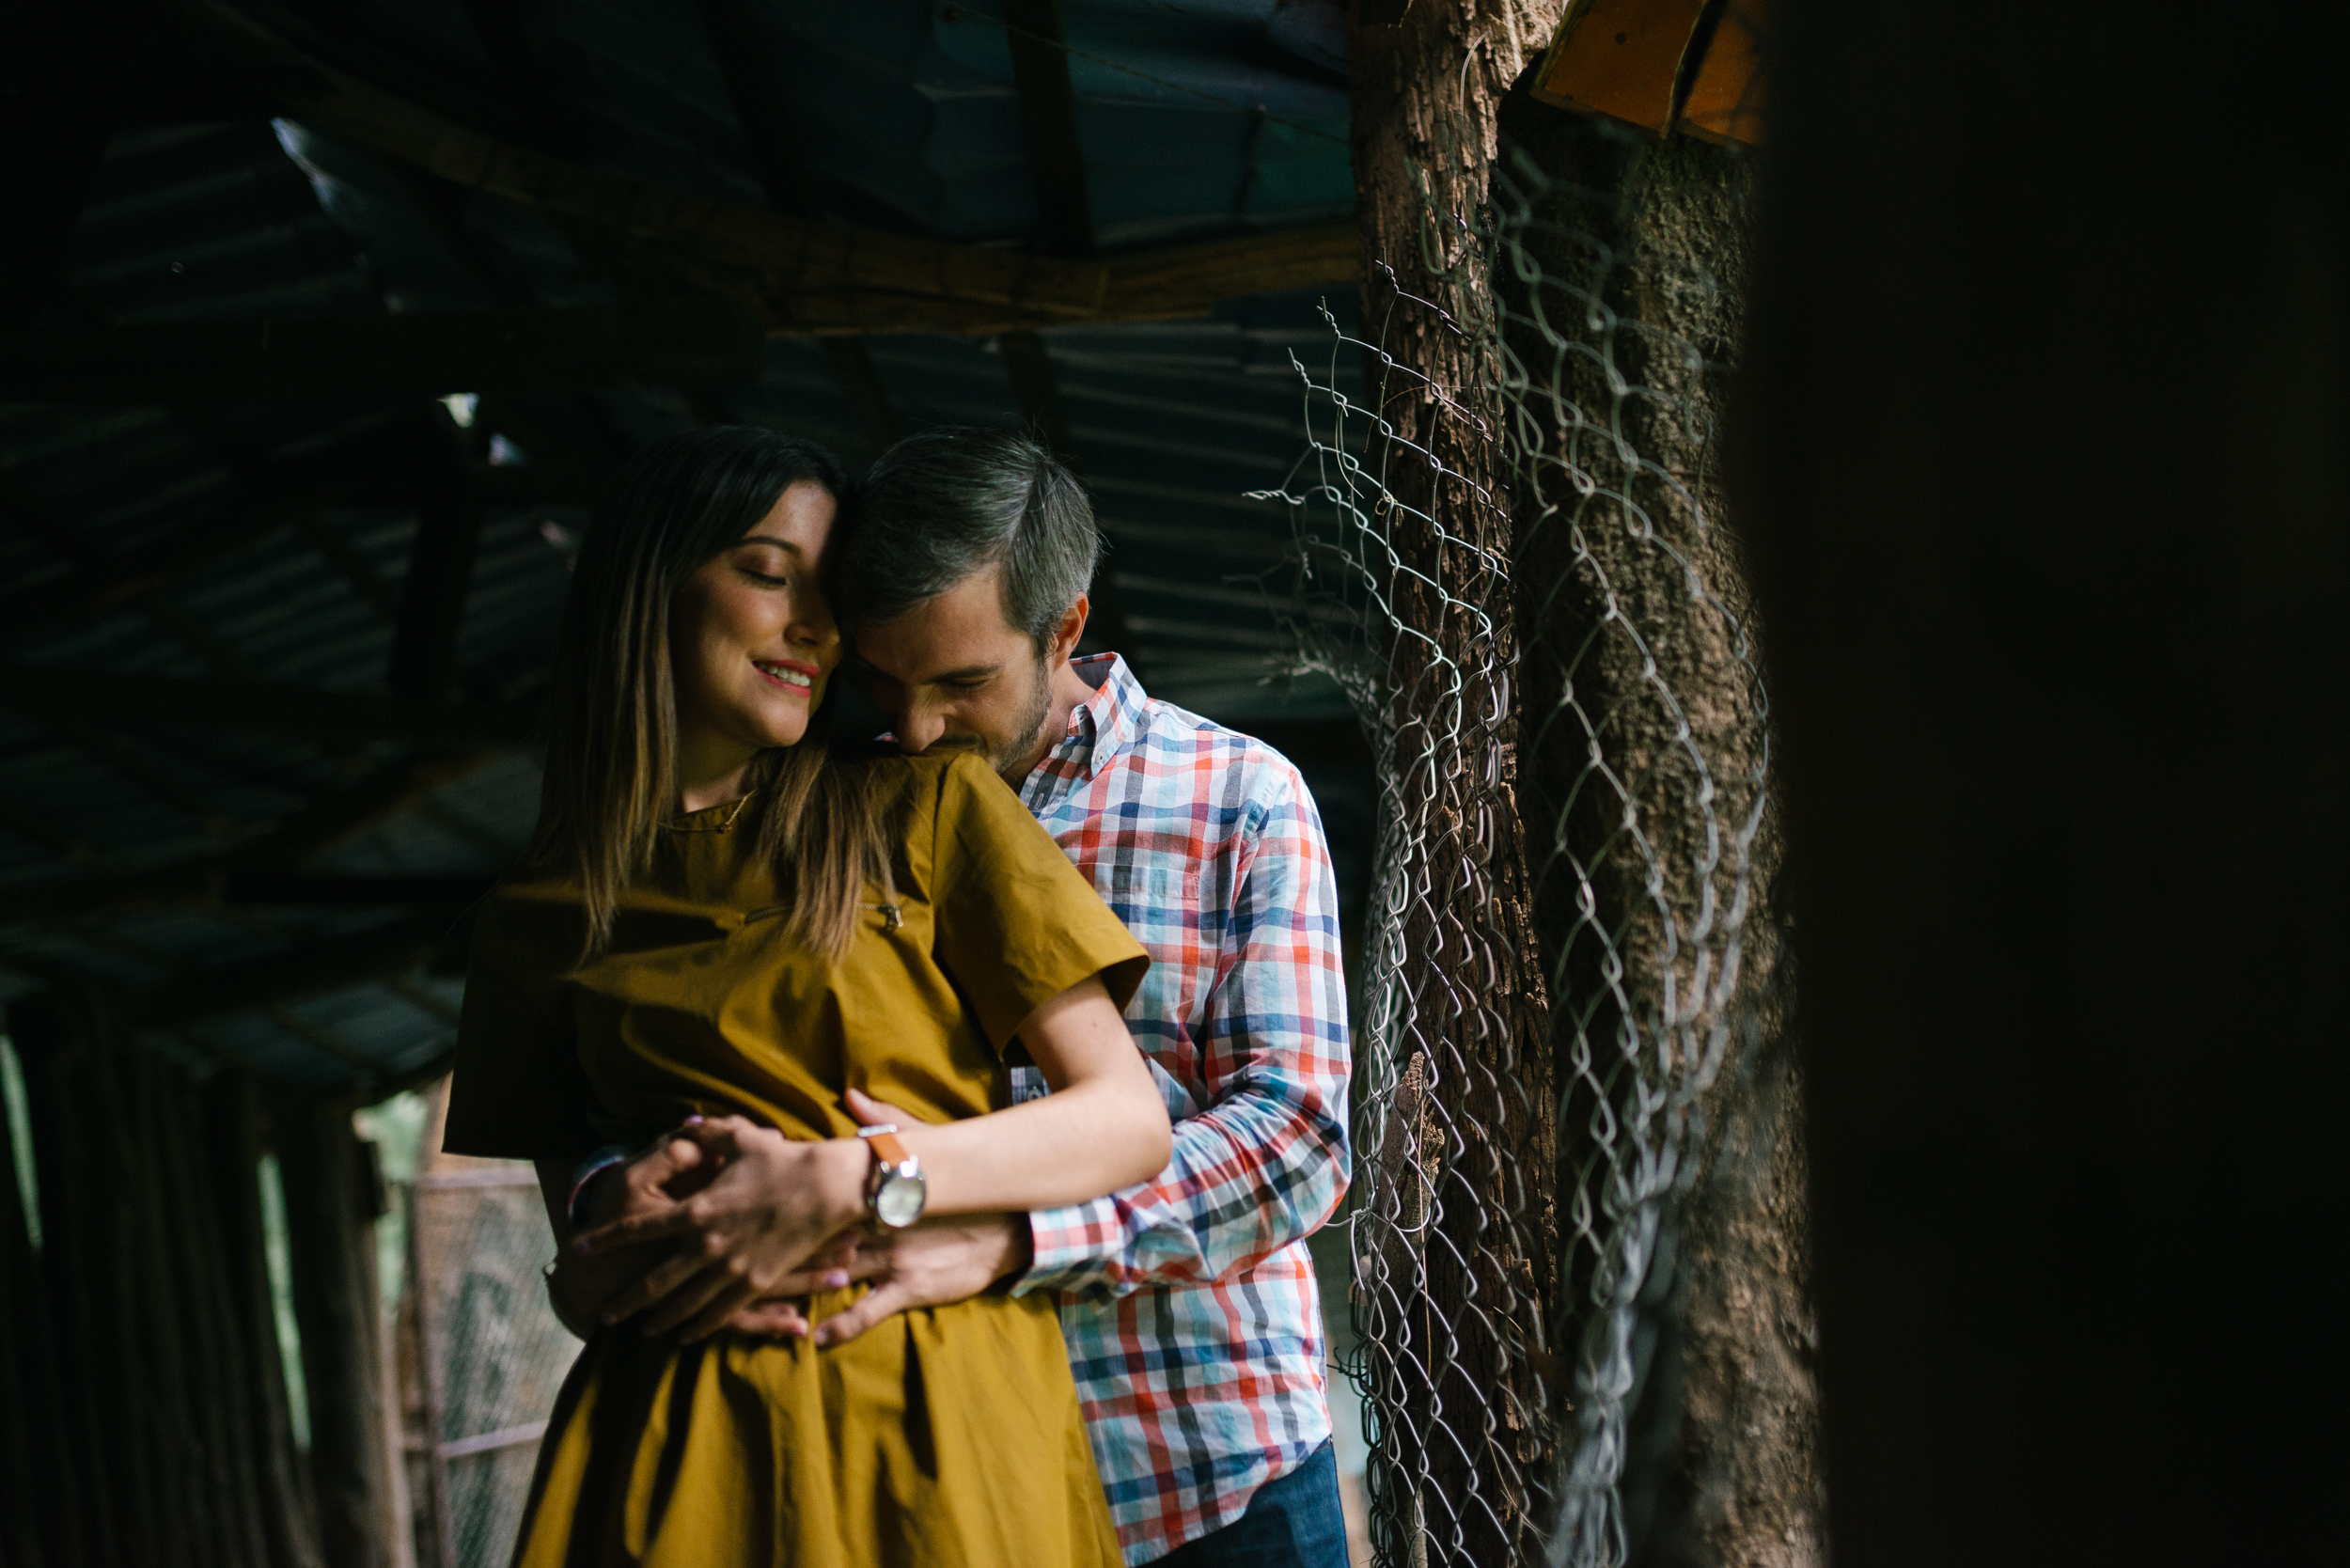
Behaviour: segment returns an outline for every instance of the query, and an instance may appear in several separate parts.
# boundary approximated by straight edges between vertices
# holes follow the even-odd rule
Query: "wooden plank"
[[[1704,8],[1703,0],[1579,0],[1571,7],[1539,69],[1532,95],[1541,102],[1582,113],[1608,117],[1660,137],[1673,123],[1674,97],[1684,58]]]
[[[1074,321],[1162,319],[1207,313],[1221,297],[1321,285],[1352,286],[1359,274],[1359,249],[1351,227],[1271,235],[1143,253],[1117,261],[1083,261],[872,231],[834,220],[798,218],[704,200],[608,170],[586,167],[496,139],[326,66],[213,0],[188,0],[183,13],[202,22],[288,114],[318,129],[358,141],[467,188],[616,230],[634,243],[649,266],[666,261],[676,276],[753,306],[773,333],[942,332],[973,336]]]
[[[1682,109],[1677,128],[1708,142],[1761,145],[1767,108],[1766,46],[1771,17],[1769,0],[1730,0],[1722,8]]]
[[[1048,255],[1081,258],[1093,250],[1093,235],[1074,93],[1070,75],[1060,0],[1001,0],[1002,17],[1036,201],[1035,248]]]

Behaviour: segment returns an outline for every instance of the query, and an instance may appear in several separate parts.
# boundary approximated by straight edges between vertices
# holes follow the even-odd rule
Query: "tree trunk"
[[[1515,645],[1507,573],[1509,518],[1500,492],[1501,448],[1489,346],[1452,323],[1481,319],[1488,304],[1481,264],[1468,250],[1466,224],[1483,204],[1499,98],[1556,25],[1558,4],[1365,2],[1351,26],[1354,162],[1366,255],[1365,318],[1386,355],[1370,366],[1368,399],[1384,426],[1365,459],[1386,494],[1376,510],[1385,532],[1382,591],[1392,624],[1370,628],[1384,655],[1382,726],[1390,809],[1399,813],[1383,881],[1409,897],[1378,968],[1394,977],[1401,1082],[1379,1159],[1390,1194],[1372,1306],[1386,1341],[1373,1388],[1388,1435],[1371,1482],[1374,1545],[1387,1561],[1495,1565],[1538,1560],[1556,1441],[1548,1325],[1555,1264],[1554,1136],[1544,989],[1531,935],[1528,881],[1514,800],[1515,720],[1508,695]]]
[[[1563,1342],[1580,1359],[1576,1446],[1561,1497],[1568,1560],[1794,1565],[1821,1560],[1822,1513],[1803,1152],[1778,882],[1782,842],[1766,776],[1767,729],[1746,575],[1721,492],[1718,441],[1724,400],[1744,326],[1751,166],[1731,151],[1678,138],[1660,144],[1518,98],[1505,111],[1500,279],[1522,438],[1514,552],[1525,653],[1520,689],[1540,932],[1558,1001],[1563,1165],[1581,1178],[1571,1197]]]
[[[379,1298],[375,1279],[371,1195],[362,1191],[363,1163],[348,1104],[326,1102],[286,1106],[275,1121],[277,1149],[284,1179],[290,1249],[293,1262],[294,1297],[311,1418],[311,1461],[320,1517],[321,1546],[328,1568],[387,1568],[390,1560],[390,1456],[385,1450]]]

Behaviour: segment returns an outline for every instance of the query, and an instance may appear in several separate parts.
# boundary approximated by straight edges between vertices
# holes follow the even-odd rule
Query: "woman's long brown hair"
[[[677,722],[670,656],[669,605],[686,577],[764,518],[790,485],[812,481],[845,498],[841,467],[823,448],[758,428],[718,427],[664,439],[629,463],[596,513],[578,559],[562,622],[548,715],[549,745],[540,816],[527,863],[538,872],[574,877],[582,890],[588,922],[583,962],[609,945],[619,892],[650,870],[663,825],[676,808]],[[818,708],[801,743],[764,753],[752,765],[752,794],[735,829],[752,828],[757,851],[774,859],[785,936],[836,958],[854,933],[866,884],[888,882],[888,830],[867,748],[836,745],[829,702]],[[843,506],[827,554],[837,560],[850,518]]]

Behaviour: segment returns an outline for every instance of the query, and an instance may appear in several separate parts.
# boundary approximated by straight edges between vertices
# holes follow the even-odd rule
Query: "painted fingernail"
[[[701,1125],[706,1118],[698,1114],[687,1116],[683,1124],[690,1126]]]
[[[841,1270],[834,1270],[822,1275],[822,1282],[825,1287],[835,1289],[844,1288],[850,1283],[848,1274]]]

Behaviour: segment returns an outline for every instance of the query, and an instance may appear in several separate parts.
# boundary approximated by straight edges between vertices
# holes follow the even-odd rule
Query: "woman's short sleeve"
[[[517,1159],[578,1158],[603,1143],[588,1121],[589,1091],[572,1030],[554,1006],[553,964],[531,962],[557,931],[533,932],[538,925],[568,929],[576,944],[577,915],[559,906],[537,910],[501,890],[487,900],[477,919],[468,963],[443,1147],[451,1153]],[[531,976],[546,969],[535,985]]]
[[[1009,788],[976,757],[961,756],[942,772],[932,861],[935,945],[939,962],[969,1001],[992,1045],[1001,1050],[1036,1008],[1088,978],[1099,976],[1120,1009],[1130,1001],[1149,966],[1148,954]]]

